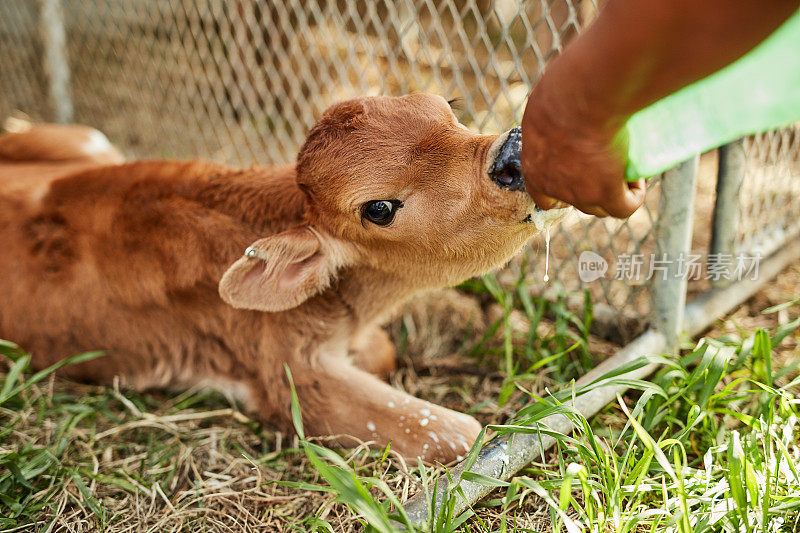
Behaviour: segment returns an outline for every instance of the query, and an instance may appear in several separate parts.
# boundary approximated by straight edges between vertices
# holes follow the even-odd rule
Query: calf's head
[[[408,291],[450,285],[501,265],[514,255],[535,232],[564,213],[537,209],[525,191],[519,164],[520,138],[518,127],[502,135],[477,135],[459,123],[446,100],[434,95],[418,94],[401,97],[363,97],[331,106],[310,132],[297,158],[297,179],[309,202],[306,225],[256,241],[227,272],[219,285],[222,297],[233,306],[274,312],[292,308],[325,289],[344,272],[367,269],[384,275]]]

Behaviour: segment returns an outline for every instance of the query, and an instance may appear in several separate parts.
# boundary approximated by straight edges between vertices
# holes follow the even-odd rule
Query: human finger
[[[536,206],[543,210],[548,210],[550,209],[567,207],[569,205],[564,202],[555,198],[549,196],[543,193],[537,192],[529,193],[534,202]]]
[[[632,214],[643,204],[646,191],[645,181],[641,179],[634,182],[621,182],[619,187],[615,193],[608,197],[608,199],[600,204],[600,207],[611,216],[618,218],[627,218]]]

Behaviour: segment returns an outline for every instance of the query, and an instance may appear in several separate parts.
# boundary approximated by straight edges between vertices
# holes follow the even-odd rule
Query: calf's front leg
[[[333,436],[338,444],[345,446],[353,445],[359,441],[372,443],[376,447],[384,447],[388,444],[405,457],[445,463],[462,458],[469,450],[480,432],[481,425],[472,417],[414,397],[385,383],[378,378],[349,364],[343,358],[323,362],[317,369],[293,368],[294,381],[303,415],[306,434],[321,436]]]

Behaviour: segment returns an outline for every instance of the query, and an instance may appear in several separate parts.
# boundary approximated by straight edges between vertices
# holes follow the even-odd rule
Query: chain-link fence
[[[511,0],[199,0],[4,0],[0,2],[0,117],[21,111],[37,121],[67,116],[100,129],[131,156],[209,158],[235,164],[291,162],[308,129],[327,106],[341,99],[364,94],[401,94],[424,90],[460,100],[460,121],[478,132],[500,132],[519,122],[529,89],[549,59],[597,13],[595,1],[546,0],[522,2]],[[577,295],[590,292],[603,335],[625,343],[646,328],[652,315],[653,263],[659,256],[660,179],[652,179],[646,205],[627,221],[593,219],[575,214],[553,233],[550,285],[543,285],[543,243],[534,243],[524,265],[532,290]],[[736,252],[771,253],[797,233],[800,196],[800,130],[794,128],[745,139],[740,177],[739,209],[718,222],[735,229],[735,246],[717,250],[733,256]],[[701,159],[694,212],[695,228],[691,251],[706,257],[712,237],[717,164],[713,153]],[[607,262],[606,274],[593,281],[582,281],[579,259],[583,252],[592,252]],[[711,284],[705,268],[697,280],[690,281],[690,295],[705,292]],[[62,27],[66,39],[62,48],[50,37]],[[521,263],[515,263],[504,275],[516,276]],[[68,91],[53,91],[58,76]],[[59,57],[67,68],[53,72]]]
[[[800,125],[795,127],[756,135],[744,140],[744,152],[745,162],[744,179],[739,197],[740,213],[736,235],[739,248],[745,251],[769,255],[800,231],[800,135]]]

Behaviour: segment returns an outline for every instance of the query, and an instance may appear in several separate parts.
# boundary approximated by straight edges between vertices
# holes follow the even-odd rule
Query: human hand
[[[629,182],[625,180],[625,163],[624,148],[615,137],[622,124],[593,124],[585,112],[579,117],[577,112],[562,109],[560,113],[553,113],[552,99],[538,85],[530,95],[522,121],[522,142],[521,167],[528,192],[539,208],[548,209],[571,204],[585,213],[600,216],[628,217],[643,203],[645,195],[644,180]]]
[[[662,98],[716,71],[740,57],[764,39],[797,10],[797,0],[608,0],[594,21],[549,64],[529,96],[522,122],[522,143],[521,166],[527,189],[536,203],[544,210],[566,202],[587,213],[603,216],[627,217],[643,203],[645,192],[644,181],[629,183],[624,179],[626,142],[617,136],[629,116]]]

